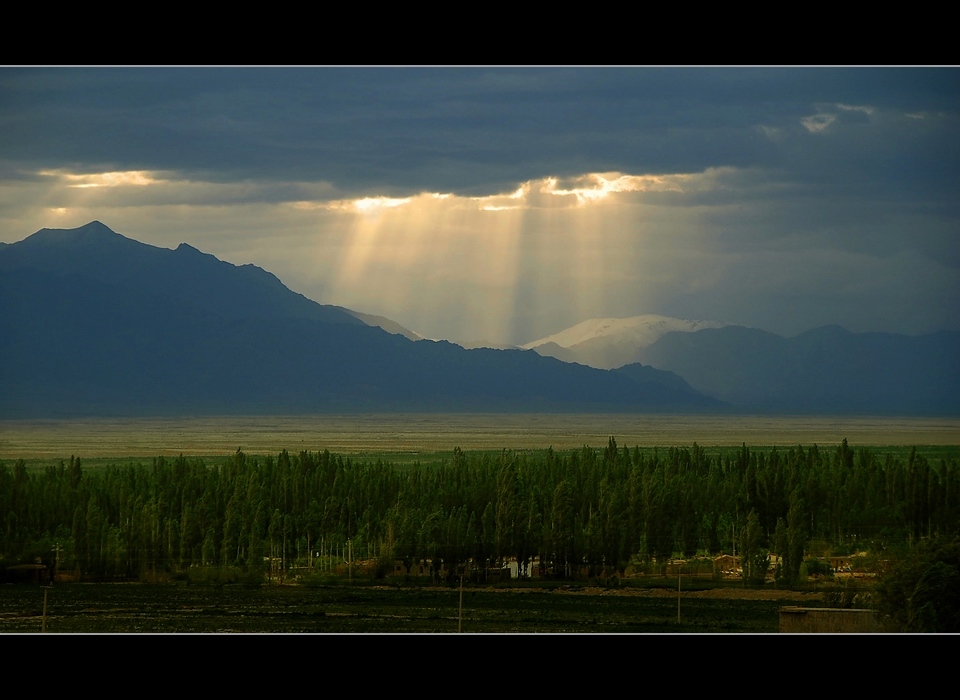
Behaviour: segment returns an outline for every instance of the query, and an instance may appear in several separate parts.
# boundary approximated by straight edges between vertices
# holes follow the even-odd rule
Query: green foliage
[[[807,576],[823,576],[833,578],[834,572],[828,562],[815,558],[809,558],[804,560]]]
[[[745,578],[753,584],[763,582],[769,548],[782,558],[777,580],[787,586],[803,582],[803,557],[813,549],[856,549],[863,541],[882,539],[887,546],[932,537],[956,537],[960,517],[960,461],[950,455],[935,465],[918,450],[877,453],[844,445],[835,450],[802,447],[764,451],[754,448],[625,448],[610,437],[605,449],[469,452],[456,448],[439,462],[394,464],[305,451],[260,457],[238,451],[217,461],[157,458],[147,465],[110,463],[91,469],[89,460],[28,467],[20,459],[11,469],[0,464],[0,559],[11,564],[49,556],[59,546],[60,565],[93,579],[132,578],[147,572],[174,573],[194,567],[230,567],[282,580],[290,570],[327,572],[345,565],[350,550],[354,561],[367,560],[367,570],[386,574],[396,558],[410,562],[431,559],[449,573],[471,560],[481,570],[515,557],[521,564],[538,560],[549,578],[622,576],[631,562],[657,562],[659,571],[671,557],[736,550],[742,557]],[[950,581],[948,571],[934,570],[923,585],[933,589]]]
[[[960,537],[949,541],[940,540],[930,541],[892,557],[889,568],[884,574],[876,589],[878,613],[888,629],[900,632],[960,632]]]
[[[769,566],[769,551],[762,546],[762,534],[759,522],[759,518],[755,510],[751,510],[748,516],[746,525],[743,530],[741,541],[741,558],[744,582],[750,585],[763,585]]]

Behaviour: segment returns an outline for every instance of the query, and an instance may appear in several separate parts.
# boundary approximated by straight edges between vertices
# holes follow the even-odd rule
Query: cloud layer
[[[858,331],[926,332],[959,326],[960,73],[955,69],[610,69],[130,68],[70,69],[2,68],[0,77],[0,241],[14,242],[42,227],[74,227],[96,218],[128,237],[173,248],[182,240],[231,262],[259,264],[310,298],[392,318],[430,337],[521,343],[592,317],[657,313],[754,325],[788,335],[833,322]]]

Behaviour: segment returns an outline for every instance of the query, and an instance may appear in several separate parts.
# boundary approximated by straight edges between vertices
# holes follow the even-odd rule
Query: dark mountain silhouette
[[[693,393],[631,379],[629,375],[568,364],[529,351],[480,349],[466,350],[449,342],[416,341],[368,325],[346,308],[321,305],[287,289],[276,277],[253,265],[234,266],[183,243],[175,251],[146,245],[120,235],[97,221],[73,230],[44,229],[22,241],[0,248],[0,418],[72,416],[258,414],[377,411],[662,411],[711,410],[718,402]]]
[[[76,229],[44,229],[4,250],[0,263],[0,272],[28,269],[60,275],[73,274],[95,281],[161,298],[171,304],[179,302],[228,318],[307,318],[321,321],[359,325],[363,322],[341,307],[321,305],[289,290],[273,274],[253,265],[234,266],[183,242],[174,250],[147,245],[115,233],[98,220]]]
[[[362,313],[341,307],[334,308],[341,308],[360,320],[367,325],[379,327],[389,333],[402,335],[411,340],[422,340],[423,336],[402,326],[396,322],[384,317],[375,315]]]
[[[943,331],[917,337],[887,333],[853,333],[838,326],[824,326],[788,339],[750,327],[728,326],[685,333],[669,333],[639,353],[645,363],[682,375],[694,389],[726,401],[741,410],[804,413],[845,413],[907,415],[960,415],[960,333]]]
[[[712,403],[704,401],[704,395],[691,387],[683,378],[672,372],[660,370],[650,366],[645,366],[639,363],[632,363],[612,371],[630,380],[643,387],[645,395],[652,397],[658,397],[665,402],[670,402],[677,393],[691,397],[691,401],[697,400],[702,406],[704,411],[714,411],[725,410],[731,407],[723,401],[711,399]]]

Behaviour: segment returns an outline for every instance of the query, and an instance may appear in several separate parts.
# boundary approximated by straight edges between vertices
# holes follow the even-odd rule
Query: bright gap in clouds
[[[564,311],[557,318],[600,313],[607,305],[606,295],[623,290],[610,289],[608,281],[631,276],[623,267],[629,257],[615,241],[643,233],[630,202],[616,202],[616,196],[642,192],[681,192],[697,185],[695,175],[628,175],[616,173],[593,173],[566,179],[550,177],[524,182],[514,192],[478,197],[464,197],[447,193],[424,193],[404,199],[377,197],[331,201],[322,207],[348,216],[338,259],[326,286],[328,297],[345,306],[392,317],[424,335],[437,335],[417,324],[436,322],[435,328],[447,328],[445,338],[468,342],[512,343],[524,335],[523,321],[542,309],[555,307]]]
[[[843,221],[812,217],[803,191],[767,171],[722,168],[693,173],[635,175],[613,172],[531,179],[487,197],[428,192],[410,195],[349,197],[328,182],[208,182],[183,178],[179,173],[143,170],[80,174],[59,169],[0,186],[0,226],[8,243],[42,227],[72,228],[98,219],[120,234],[154,245],[175,249],[182,241],[236,265],[251,263],[270,271],[290,288],[314,300],[387,317],[423,335],[467,343],[522,344],[596,317],[628,317],[645,313],[741,323],[788,335],[833,322],[858,331],[926,332],[956,325],[943,300],[957,299],[955,272],[918,247],[926,271],[920,276],[890,252],[908,248],[903,232],[918,229],[922,220],[906,211],[895,217],[873,211],[884,204],[865,200],[852,218],[845,204]],[[911,313],[892,312],[887,297],[911,300]],[[842,273],[824,263],[824,257],[843,262]],[[885,295],[879,295],[872,280],[881,280]],[[870,241],[889,244],[878,252]]]
[[[713,189],[726,171],[668,175],[631,175],[615,172],[586,174],[569,178],[545,177],[520,183],[515,190],[482,197],[428,192],[406,197],[339,198],[329,183],[214,183],[184,179],[176,173],[143,170],[88,173],[50,170],[9,196],[23,212],[41,210],[40,226],[76,227],[97,218],[121,234],[172,249],[183,241],[234,264],[253,263],[276,274],[287,286],[318,301],[388,317],[424,335],[466,342],[521,343],[593,316],[626,315],[657,310],[646,305],[638,280],[655,278],[657,257],[636,252],[646,230],[645,220],[658,208],[643,201],[645,193],[655,197]],[[4,223],[10,228],[22,213],[13,208]]]
[[[76,174],[61,170],[46,170],[38,172],[41,176],[62,179],[68,187],[85,189],[86,188],[132,186],[143,186],[159,184],[165,182],[148,171],[119,171],[99,173]]]

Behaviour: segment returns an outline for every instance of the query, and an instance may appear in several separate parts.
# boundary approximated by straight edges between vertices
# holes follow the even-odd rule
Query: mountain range
[[[817,328],[787,339],[755,328],[727,326],[690,333],[669,333],[637,353],[639,361],[682,375],[694,388],[750,412],[879,414],[894,415],[960,415],[960,333],[944,331],[916,336],[887,333],[853,333],[836,325]]]
[[[693,332],[706,328],[716,328],[728,325],[720,322],[677,319],[659,315],[648,314],[627,318],[600,318],[588,319],[562,331],[520,346],[525,349],[532,349],[545,356],[552,356],[567,362],[575,362],[599,368],[612,369],[640,361],[640,352],[666,334],[672,332]]]
[[[640,363],[645,367],[668,371],[684,379],[691,388],[725,402],[735,411],[754,413],[786,413],[918,415],[960,415],[960,333],[944,331],[914,337],[890,333],[853,333],[838,326],[823,326],[787,339],[763,330],[719,322],[686,320],[654,315],[625,318],[594,318],[523,346],[544,355],[599,368],[620,367],[627,363]]]
[[[517,349],[465,348],[450,342],[429,340],[387,318],[313,301],[288,289],[276,276],[254,265],[232,265],[183,242],[174,250],[147,245],[116,233],[98,221],[76,229],[43,229],[16,243],[0,245],[0,418],[153,415],[277,414],[392,411],[702,412],[927,415],[960,415],[960,333],[947,331],[919,336],[852,332],[830,325],[788,339],[762,330],[713,321],[693,321],[649,314],[625,319],[595,318]]]
[[[253,265],[232,266],[183,242],[174,250],[147,245],[114,232],[98,221],[75,229],[43,229],[21,241],[0,247],[0,418],[153,415],[270,414],[377,411],[720,411],[723,402],[699,394],[673,375],[648,368],[610,371],[566,363],[525,350],[466,349],[449,342],[424,340],[391,320],[313,301],[288,289],[273,275]]]

